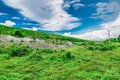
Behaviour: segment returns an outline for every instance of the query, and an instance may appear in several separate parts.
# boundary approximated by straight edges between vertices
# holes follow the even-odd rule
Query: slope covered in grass
[[[0,52],[1,50],[0,57],[0,80],[119,80],[120,78],[120,43],[119,46],[114,47],[116,48],[109,48],[108,50],[100,49],[102,48],[92,50],[86,45],[77,46],[72,48],[60,49],[55,50],[49,49],[40,49],[34,50],[29,47],[25,45],[20,45],[18,46],[14,45],[10,45],[6,47],[3,46],[5,45],[0,45]],[[97,45],[91,45],[95,47]]]
[[[88,40],[86,40],[75,38],[69,37],[58,35],[45,33],[43,32],[39,32],[27,30],[24,29],[14,28],[4,26],[0,26],[0,33],[6,35],[10,35],[18,37],[29,37],[34,39],[38,38],[39,39],[43,39],[47,41],[53,42],[53,43],[57,41],[65,41],[78,42],[84,42]]]
[[[70,41],[74,43],[78,43],[76,45],[70,48],[60,49],[53,49],[47,48],[49,49],[43,48],[45,49],[37,48],[39,49],[34,49],[25,44],[10,44],[6,46],[2,43],[0,43],[0,80],[119,80],[120,78],[120,43],[119,39],[112,39],[111,42],[104,41],[102,42],[96,42],[78,39],[69,37],[65,37],[56,35],[48,34],[39,32],[35,32],[27,30],[12,28],[1,26],[0,28],[0,32],[5,35],[12,35],[18,37],[24,37],[26,36],[48,40],[55,40],[59,39],[61,41]],[[48,38],[46,37],[49,36]]]

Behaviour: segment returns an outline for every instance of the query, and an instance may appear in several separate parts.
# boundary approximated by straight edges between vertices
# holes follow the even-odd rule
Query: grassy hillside
[[[56,40],[58,39],[61,41],[71,41],[77,44],[71,48],[59,49],[40,49],[42,48],[37,49],[33,49],[27,45],[23,44],[18,45],[14,44],[12,44],[5,46],[5,44],[0,43],[0,80],[120,80],[120,44],[119,39],[114,39],[113,38],[111,42],[106,41],[100,42],[96,42],[78,39],[69,37],[65,37],[61,36],[37,32],[30,31],[26,30],[9,28],[7,27],[1,26],[0,28],[0,32],[5,35],[11,35],[19,37],[25,37],[25,36],[48,40],[48,41],[52,40]],[[16,35],[16,31],[18,31],[17,33]],[[20,35],[19,33],[20,30]],[[48,38],[46,37],[49,36]]]
[[[88,40],[86,40],[75,38],[69,37],[58,35],[52,34],[48,34],[43,32],[39,32],[27,30],[24,29],[14,28],[4,26],[0,26],[0,33],[6,35],[10,35],[18,37],[29,37],[34,39],[38,38],[39,39],[43,39],[49,42],[56,43],[59,41],[63,42],[66,41],[70,41],[75,43],[76,42],[84,42]]]

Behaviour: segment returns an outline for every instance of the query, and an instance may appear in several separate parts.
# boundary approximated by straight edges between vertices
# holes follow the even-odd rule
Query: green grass
[[[39,39],[43,39],[49,42],[55,43],[56,44],[61,42],[61,44],[64,44],[64,42],[69,41],[74,42],[72,43],[81,42],[85,42],[89,40],[86,40],[75,38],[64,36],[52,34],[48,34],[43,32],[39,32],[33,31],[23,29],[8,27],[4,26],[0,26],[0,33],[6,35],[11,35],[17,37],[29,37],[34,39],[38,38]]]
[[[101,51],[101,49],[89,50],[89,47],[85,45],[78,46],[72,47],[74,48],[59,49],[55,50],[49,49],[35,49],[37,50],[31,49],[27,46],[22,45],[18,46],[15,45],[3,47],[3,44],[2,46],[4,49],[3,53],[0,54],[0,80],[119,80],[120,78],[120,54],[120,45],[118,45],[111,50]],[[11,53],[14,54],[16,55],[11,55]],[[96,45],[92,45],[95,47],[96,47]],[[19,49],[18,53],[17,50],[17,49]]]
[[[101,42],[85,41],[81,41],[81,39],[71,38],[76,40],[72,42],[78,43],[74,47],[62,49],[55,49],[57,50],[49,49],[33,49],[27,46],[22,44],[18,46],[19,45],[12,44],[5,46],[3,45],[5,44],[0,43],[0,80],[120,80],[120,42],[117,41],[109,43],[105,42]],[[25,30],[20,29],[16,29],[1,26],[0,29],[1,33],[5,35],[14,35],[14,31],[18,30],[22,32],[22,35],[27,36],[35,36],[35,34],[37,34],[36,38],[40,38],[48,40],[48,39],[43,36],[50,35],[49,39],[54,39],[55,40],[56,38],[62,40],[61,38],[64,38],[69,40],[69,37],[65,37],[56,35],[55,36],[51,34],[41,33]],[[20,37],[18,34],[17,37]],[[6,31],[4,30],[5,28],[6,30]],[[12,32],[13,29],[13,34]]]

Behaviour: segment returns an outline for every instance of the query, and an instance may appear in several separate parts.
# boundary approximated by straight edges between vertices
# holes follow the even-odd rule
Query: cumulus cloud
[[[40,29],[35,27],[34,27],[32,28],[22,28],[28,30],[38,31]]]
[[[0,13],[0,16],[5,16],[9,14],[6,13]]]
[[[107,39],[107,34],[106,36],[107,32],[104,30],[94,30],[96,31],[86,32],[83,34],[71,34],[71,32],[62,34],[65,35],[63,36],[69,36],[77,38],[85,39],[90,40],[102,40]],[[66,34],[67,34],[68,35],[66,35]]]
[[[111,31],[111,37],[118,37],[119,34],[120,36],[120,14],[117,19],[113,21],[106,23],[105,23],[100,26],[103,26],[103,28],[108,29],[112,30]]]
[[[16,25],[16,23],[9,20],[7,20],[3,23],[0,23],[0,25],[8,26],[12,27],[12,26]]]
[[[66,33],[65,33],[62,35],[69,36],[79,38],[81,38],[91,40],[104,40],[108,38],[108,34],[107,36],[108,32],[107,30],[109,29],[110,31],[111,36],[109,37],[114,38],[118,37],[119,34],[120,36],[120,15],[119,15],[116,20],[106,23],[99,25],[103,28],[99,30],[95,30],[88,32],[83,33],[85,34],[78,34],[74,35],[70,33],[72,32]]]
[[[71,34],[71,32],[66,32],[62,35],[65,36],[70,36]]]
[[[80,21],[79,23],[79,18],[74,17],[66,12],[67,11],[64,11],[62,6],[64,2],[64,0],[2,0],[5,4],[16,9],[18,9],[21,14],[28,18],[38,22],[39,24],[40,22],[41,28],[39,29],[44,30],[54,31],[65,30],[70,30],[81,25]],[[79,0],[74,0],[77,1]]]
[[[118,3],[118,1],[112,1],[108,3],[102,2],[98,2],[96,5],[97,8],[96,13],[93,13],[91,18],[97,19],[101,19],[106,21],[111,20],[112,20],[118,16],[120,11],[120,7],[119,9],[120,5],[120,3]]]

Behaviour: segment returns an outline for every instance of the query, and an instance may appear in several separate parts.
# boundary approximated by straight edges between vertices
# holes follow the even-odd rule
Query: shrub
[[[81,59],[84,61],[90,61],[91,59],[91,57],[89,56],[83,56]]]
[[[11,41],[10,39],[10,42],[14,42],[13,38]]]
[[[114,45],[110,44],[104,44],[100,46],[97,48],[101,51],[105,51],[112,50],[116,47]]]
[[[30,53],[32,50],[31,48],[25,45],[19,45],[21,46],[13,45],[11,46],[8,48],[7,47],[7,52],[11,57],[15,57],[15,56],[19,57],[24,56]]]
[[[88,46],[88,50],[98,50],[103,51],[114,50],[112,49],[116,48],[115,45],[107,43],[103,43],[99,45],[90,45]]]
[[[21,31],[17,30],[16,30],[13,35],[17,37],[23,37],[23,35]]]
[[[63,60],[70,60],[75,58],[76,57],[72,55],[71,52],[66,52],[62,57]]]
[[[96,49],[95,46],[88,46],[88,50],[95,50]]]
[[[0,47],[0,54],[2,54],[4,52],[2,47],[1,49]]]
[[[43,59],[43,57],[41,55],[41,51],[35,51],[31,53],[28,58],[29,60],[33,60],[38,61]]]
[[[50,60],[56,60],[58,58],[56,56],[52,56],[51,55]]]
[[[0,54],[4,53],[5,51],[5,45],[4,44],[0,44]]]
[[[65,52],[65,49],[60,49],[60,52]]]
[[[45,53],[53,53],[55,51],[51,49],[43,49],[42,52]]]
[[[118,37],[118,41],[120,42],[120,34]]]

